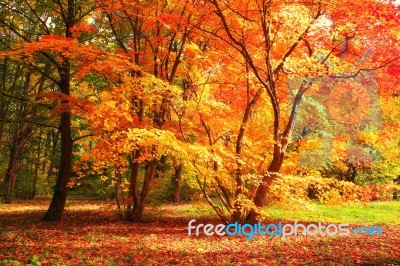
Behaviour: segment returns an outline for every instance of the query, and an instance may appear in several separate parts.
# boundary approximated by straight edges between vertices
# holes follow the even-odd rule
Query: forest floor
[[[321,236],[289,236],[283,240],[278,236],[256,236],[248,242],[244,236],[188,236],[188,221],[195,218],[197,223],[211,223],[215,225],[220,222],[210,214],[208,206],[180,205],[165,205],[149,208],[144,222],[138,223],[123,222],[116,220],[113,211],[113,202],[86,200],[69,200],[61,222],[41,222],[40,218],[48,207],[49,199],[31,201],[18,201],[10,205],[0,204],[0,265],[176,265],[339,265],[400,265],[400,231],[399,224],[381,222],[377,224],[383,228],[383,236],[352,235],[339,237]],[[268,223],[278,223],[279,219],[271,218]],[[284,222],[292,223],[295,221],[285,218]],[[352,228],[363,225],[350,223]],[[400,204],[396,203],[398,213]],[[305,225],[311,221],[304,221]]]

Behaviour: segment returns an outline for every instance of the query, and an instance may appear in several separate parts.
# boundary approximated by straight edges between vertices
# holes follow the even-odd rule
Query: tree
[[[130,110],[118,109],[130,123],[122,123],[118,126],[112,127],[105,125],[96,129],[97,134],[102,135],[106,134],[110,142],[107,146],[102,140],[98,145],[103,149],[114,149],[120,159],[114,164],[115,175],[114,173],[117,202],[118,206],[124,209],[125,219],[132,221],[140,220],[144,209],[144,202],[156,173],[166,161],[166,155],[159,153],[161,143],[149,141],[149,147],[144,144],[136,146],[128,145],[134,149],[129,151],[122,149],[115,150],[116,138],[121,142],[121,137],[116,137],[129,131],[133,132],[139,128],[147,129],[142,134],[150,133],[157,128],[168,133],[170,129],[168,123],[171,119],[171,106],[177,94],[176,89],[172,85],[185,84],[185,72],[180,70],[181,65],[185,58],[186,44],[190,39],[192,26],[189,22],[193,19],[190,1],[185,1],[181,3],[166,1],[127,1],[109,2],[105,1],[100,3],[101,11],[108,23],[111,32],[119,51],[129,57],[140,69],[132,71],[121,83],[111,90],[122,90],[124,95],[120,97],[104,93],[103,97],[109,97],[120,105],[130,106]],[[175,179],[176,188],[178,189],[183,166],[180,162],[176,168]],[[99,103],[97,112],[102,113],[106,107]],[[101,161],[106,159],[98,154],[95,158]],[[119,120],[122,116],[115,114],[114,119]],[[124,141],[132,141],[132,137],[124,139]],[[127,192],[125,190],[124,183],[128,184]],[[145,170],[142,178],[140,170]],[[142,131],[137,131],[135,135]]]
[[[333,3],[322,1],[295,1],[290,3],[275,1],[251,1],[241,2],[210,0],[205,5],[212,9],[207,20],[213,26],[201,28],[213,37],[226,52],[234,52],[243,59],[242,65],[250,70],[268,96],[274,118],[273,125],[273,155],[267,170],[263,174],[253,199],[254,207],[241,208],[239,203],[234,214],[234,220],[244,221],[239,216],[252,223],[258,219],[258,208],[262,207],[272,182],[278,177],[293,130],[300,104],[305,93],[311,90],[313,81],[325,74],[334,75],[338,78],[346,78],[357,75],[361,72],[388,66],[399,58],[397,39],[394,32],[397,27],[394,22],[398,19],[395,6],[391,3],[371,1],[360,4],[348,1],[337,1]],[[302,78],[297,84],[296,92],[292,102],[283,101],[287,81],[296,78]],[[243,198],[243,177],[237,175],[235,198]],[[367,52],[374,55],[360,60],[360,55]],[[386,53],[385,47],[393,47],[391,53]],[[380,23],[370,23],[371,17]],[[290,110],[286,116],[285,110]],[[243,116],[245,121],[246,111]]]
[[[41,93],[47,86],[51,86],[46,77],[51,70],[49,63],[44,65],[42,69],[43,73],[31,71],[26,65],[19,62],[14,62],[7,57],[2,60],[1,69],[1,91],[0,107],[1,111],[0,124],[0,149],[2,149],[2,154],[8,156],[8,164],[5,169],[4,184],[5,187],[4,192],[5,202],[10,203],[13,197],[18,175],[20,172],[20,163],[26,154],[26,148],[39,127],[48,126],[43,122],[45,117],[43,107],[35,104],[33,94]],[[34,21],[24,21],[25,17],[19,15],[13,15],[16,11],[4,2],[2,11],[0,14],[0,30],[3,37],[0,46],[0,51],[8,50],[19,42],[23,37],[25,41],[33,41],[35,36],[25,34],[28,32],[33,32],[36,26]],[[9,142],[9,152],[5,152],[6,145],[1,146],[6,142]],[[22,30],[18,31],[15,25],[20,25],[25,24]]]
[[[83,44],[87,39],[82,35],[94,29],[84,22],[96,6],[91,2],[83,2],[72,0],[64,2],[57,1],[49,3],[39,2],[33,5],[25,1],[16,7],[12,1],[2,4],[9,14],[0,20],[2,27],[9,29],[19,39],[19,43],[8,49],[2,56],[23,62],[30,71],[40,73],[58,87],[58,93],[48,92],[39,93],[39,97],[51,99],[59,104],[52,110],[59,115],[60,146],[61,162],[51,203],[43,219],[49,221],[60,220],[63,212],[67,196],[68,185],[71,175],[73,148],[73,134],[71,112],[74,105],[80,106],[77,99],[71,96],[71,85],[73,78],[83,71],[91,71],[92,63],[104,59],[104,53],[97,49],[90,50],[87,45]],[[19,19],[18,23],[7,18],[15,16]]]
[[[295,132],[295,126],[301,102],[306,103],[305,109],[311,117],[303,117],[303,121],[310,121],[312,114],[323,113],[328,116],[314,123],[313,131],[330,123],[329,119],[336,120],[343,133],[351,127],[349,121],[365,122],[367,117],[375,114],[368,107],[372,101],[362,87],[372,80],[364,77],[387,66],[396,73],[396,63],[399,56],[397,7],[393,3],[370,0],[361,4],[345,0],[329,1],[268,1],[264,0],[232,1],[218,0],[196,1],[83,1],[73,0],[32,3],[22,0],[16,5],[12,2],[2,3],[1,26],[16,40],[8,43],[1,55],[5,61],[14,60],[21,63],[32,77],[45,80],[43,90],[34,93],[37,102],[52,110],[47,114],[59,117],[60,151],[60,164],[54,196],[44,220],[59,220],[65,205],[68,185],[72,185],[71,170],[75,158],[80,157],[83,168],[75,171],[80,177],[93,173],[114,183],[118,206],[127,220],[136,221],[141,218],[146,198],[157,171],[162,171],[162,165],[169,160],[174,162],[175,199],[178,200],[181,174],[184,167],[193,174],[207,200],[224,221],[230,220],[255,223],[273,181],[279,176],[294,133],[298,141],[313,129],[304,127]],[[0,108],[5,118],[11,108],[9,101],[0,99]],[[57,151],[58,132],[45,141],[53,140],[52,157]],[[349,160],[349,177],[354,179],[356,160]],[[95,145],[94,149],[82,139],[89,136]],[[332,138],[337,132],[325,131],[323,137]],[[342,108],[345,97],[352,98],[348,107]],[[4,126],[0,124],[0,146],[3,141]],[[74,153],[74,144],[88,154]],[[16,139],[14,147],[28,140],[28,133],[23,141]],[[21,156],[10,156],[10,166]],[[40,155],[41,140],[38,136],[37,147]],[[349,133],[353,142],[362,140]],[[212,196],[216,196],[221,204],[215,204]],[[15,132],[24,132],[22,125]],[[6,179],[12,184],[14,177]]]

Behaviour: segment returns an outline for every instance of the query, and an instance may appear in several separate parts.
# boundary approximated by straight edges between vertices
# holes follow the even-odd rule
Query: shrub
[[[298,206],[307,206],[312,201],[317,201],[329,205],[336,205],[348,202],[355,203],[366,202],[376,200],[389,200],[393,198],[393,193],[397,188],[393,185],[372,185],[364,187],[346,181],[342,181],[332,178],[323,178],[322,176],[282,176],[273,182],[267,201],[269,204],[274,203],[283,207],[295,208]]]
[[[171,178],[168,174],[164,177],[155,179],[152,187],[149,192],[149,196],[148,200],[153,203],[161,203],[172,202],[174,189]],[[181,202],[189,202],[196,198],[193,196],[201,193],[198,187],[198,185],[195,181],[193,177],[188,177],[183,174],[181,184]]]

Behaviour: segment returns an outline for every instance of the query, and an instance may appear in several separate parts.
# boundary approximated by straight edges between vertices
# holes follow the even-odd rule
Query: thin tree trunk
[[[39,176],[40,160],[41,149],[42,135],[42,131],[40,131],[39,134],[39,139],[37,152],[36,163],[35,162],[34,178],[32,188],[32,192],[30,196],[30,199],[34,199],[36,197],[37,189],[37,184]]]
[[[5,197],[5,203],[10,203],[12,202],[18,171],[19,163],[21,160],[24,149],[27,142],[31,133],[31,127],[24,124],[19,124],[16,130],[10,154],[10,158],[5,177],[5,182],[7,186]]]
[[[5,124],[2,121],[6,120],[9,103],[2,99],[0,103],[0,150],[1,148],[3,143],[4,127]]]
[[[0,150],[2,145],[3,141],[4,123],[2,122],[1,121],[5,120],[6,116],[7,116],[8,102],[4,97],[0,97],[0,148]],[[0,93],[2,93],[6,91],[7,74],[8,60],[6,57],[3,61],[4,63],[2,64],[1,73],[1,80]]]
[[[174,166],[175,170],[173,181],[174,186],[173,201],[175,203],[179,203],[181,200],[181,185],[183,168],[183,164],[182,163],[178,163],[178,164]]]
[[[11,149],[10,154],[10,158],[5,177],[5,181],[7,185],[7,188],[5,196],[5,203],[11,203],[13,198],[16,181],[18,173],[19,161],[20,163],[25,146],[31,136],[32,130],[31,126],[25,123],[21,122],[17,124]],[[17,105],[16,116],[17,118],[21,118],[27,116],[26,102],[23,102]],[[29,86],[31,79],[31,75],[32,74],[28,73],[25,78],[24,85],[24,95],[28,94]]]
[[[128,203],[126,211],[126,218],[127,220],[131,220],[134,215],[134,213],[138,211],[136,206],[139,206],[140,202],[140,197],[138,185],[139,175],[140,163],[136,161],[140,156],[140,150],[138,149],[133,152],[132,153],[130,160],[130,183],[128,195]]]
[[[346,181],[350,182],[355,183],[355,181],[357,173],[357,168],[351,163],[346,164],[348,165],[348,170],[346,176]]]
[[[52,177],[54,168],[54,164],[53,161],[56,156],[58,143],[60,134],[60,130],[56,130],[56,133],[53,129],[51,133],[52,141],[52,148],[50,156],[50,161],[49,168],[47,174],[47,178],[49,179]]]
[[[6,188],[5,193],[5,203],[7,204],[12,202],[12,198],[13,198],[15,184],[17,176],[17,172],[19,161],[17,157],[19,157],[17,153],[15,145],[13,145],[12,150],[10,154],[10,157],[8,165],[6,172],[5,179]]]
[[[46,133],[46,138],[44,144],[44,151],[43,158],[47,158],[48,154],[48,148],[50,145],[51,137],[51,133],[52,135],[53,130]],[[46,171],[47,165],[47,160],[43,160],[43,163],[41,167],[41,172],[43,175]]]
[[[242,152],[243,139],[245,135],[245,130],[250,119],[251,114],[254,107],[260,98],[262,94],[263,90],[259,89],[254,96],[251,101],[248,101],[247,105],[242,121],[240,129],[238,135],[236,143],[236,147],[235,151],[237,160],[236,159],[237,164],[236,179],[236,198],[238,198],[243,192],[244,187],[244,183],[242,179],[242,173],[241,168],[242,166],[239,160]],[[233,221],[238,222],[243,222],[243,216],[245,215],[241,206],[243,204],[237,200],[234,205],[234,209],[232,217]]]

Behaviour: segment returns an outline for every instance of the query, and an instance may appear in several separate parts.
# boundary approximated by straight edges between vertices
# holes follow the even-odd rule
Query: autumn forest
[[[400,265],[400,2],[392,0],[291,0],[1,0],[0,5],[0,265]]]

